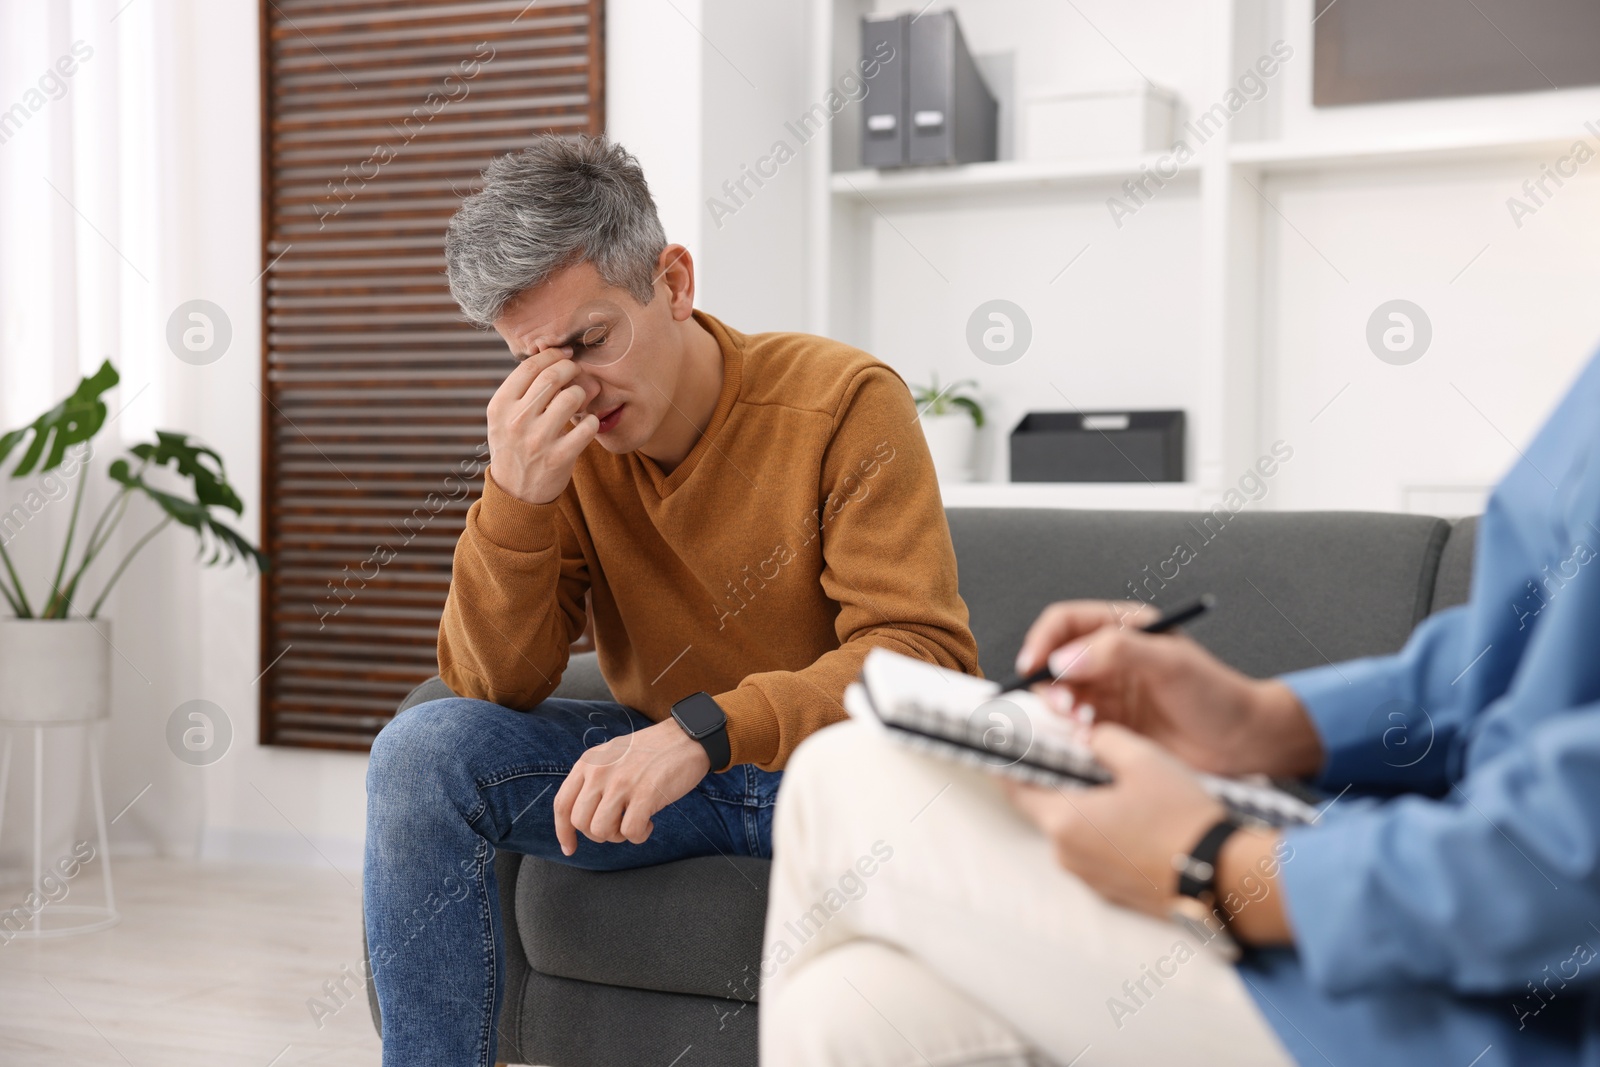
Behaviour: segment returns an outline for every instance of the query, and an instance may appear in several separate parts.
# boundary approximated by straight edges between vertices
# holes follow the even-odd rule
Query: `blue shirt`
[[[1361,1065],[1438,1063],[1461,1067],[1507,1064],[1600,1064],[1600,361],[1597,355],[1493,495],[1478,527],[1471,601],[1426,619],[1399,653],[1286,675],[1319,731],[1327,758],[1318,785],[1339,797],[1316,825],[1289,831],[1279,880],[1296,948],[1264,952],[1239,968],[1264,1015],[1301,1064]]]

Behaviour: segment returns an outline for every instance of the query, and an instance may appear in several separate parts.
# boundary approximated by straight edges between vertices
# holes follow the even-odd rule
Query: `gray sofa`
[[[960,569],[960,583],[987,676],[1004,675],[1028,625],[1047,602],[1072,597],[1128,599],[1127,582],[1146,583],[1159,607],[1210,591],[1218,597],[1218,610],[1189,629],[1194,638],[1243,671],[1259,676],[1396,650],[1422,617],[1467,599],[1475,523],[1409,515],[1335,512],[1181,513],[1006,509],[951,509],[948,514]],[[497,859],[508,962],[499,1059],[555,1067],[617,1067],[644,1063],[676,1067],[747,1067],[756,1063],[756,1005],[746,1004],[759,960],[768,863],[760,860],[710,857],[621,873],[591,873],[504,852]],[[610,699],[592,653],[575,657],[556,693],[567,697]],[[410,693],[400,710],[450,693],[436,677]],[[1194,553],[1186,563],[1173,562],[1180,542]]]

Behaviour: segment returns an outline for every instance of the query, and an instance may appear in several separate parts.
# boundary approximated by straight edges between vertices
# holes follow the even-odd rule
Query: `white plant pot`
[[[940,415],[925,413],[919,419],[940,482],[967,482],[973,479],[973,455],[977,429],[970,415],[965,410],[953,413]]]
[[[0,620],[0,719],[10,723],[59,724],[101,720],[109,716],[109,692],[111,637],[109,620],[46,620],[9,618]]]

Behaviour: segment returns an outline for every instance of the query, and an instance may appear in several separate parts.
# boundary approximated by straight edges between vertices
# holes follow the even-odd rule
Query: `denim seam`
[[[748,797],[735,798],[721,797],[709,794],[703,794],[705,801],[748,809],[761,809],[775,806],[776,800],[755,799]]]
[[[572,767],[557,762],[541,762],[503,769],[491,777],[475,779],[476,786],[480,789],[495,786],[517,778],[543,774],[558,774],[564,776],[571,772]]]
[[[489,854],[491,850],[487,841],[480,837],[475,853],[481,909],[480,918],[486,965],[485,983],[487,1010],[481,1017],[479,1060],[480,1067],[491,1067],[498,1021],[499,995],[496,980],[498,962],[495,951],[494,925],[495,917],[492,912],[499,902],[491,902],[488,884]]]
[[[546,775],[558,775],[564,777],[569,773],[569,769],[556,765],[535,765],[541,767],[548,766],[552,768],[548,770],[535,769],[531,770],[508,771],[489,779],[475,780],[475,791],[479,801],[466,816],[467,824],[477,832],[477,823],[487,811],[488,803],[482,791],[519,778]]]

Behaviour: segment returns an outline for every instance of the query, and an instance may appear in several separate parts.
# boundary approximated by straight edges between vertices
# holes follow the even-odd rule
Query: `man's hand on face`
[[[710,759],[703,746],[670,719],[588,749],[569,773],[554,800],[555,831],[564,856],[576,853],[578,831],[596,842],[642,844],[653,831],[653,815],[685,795],[711,771]]]
[[[595,413],[585,413],[574,426],[572,419],[599,392],[599,385],[590,378],[579,379],[580,369],[573,360],[571,347],[550,347],[536,341],[536,350],[510,373],[491,399],[487,411],[490,471],[497,485],[509,494],[528,503],[541,504],[556,500],[568,483],[580,452],[597,435],[599,422]]]

